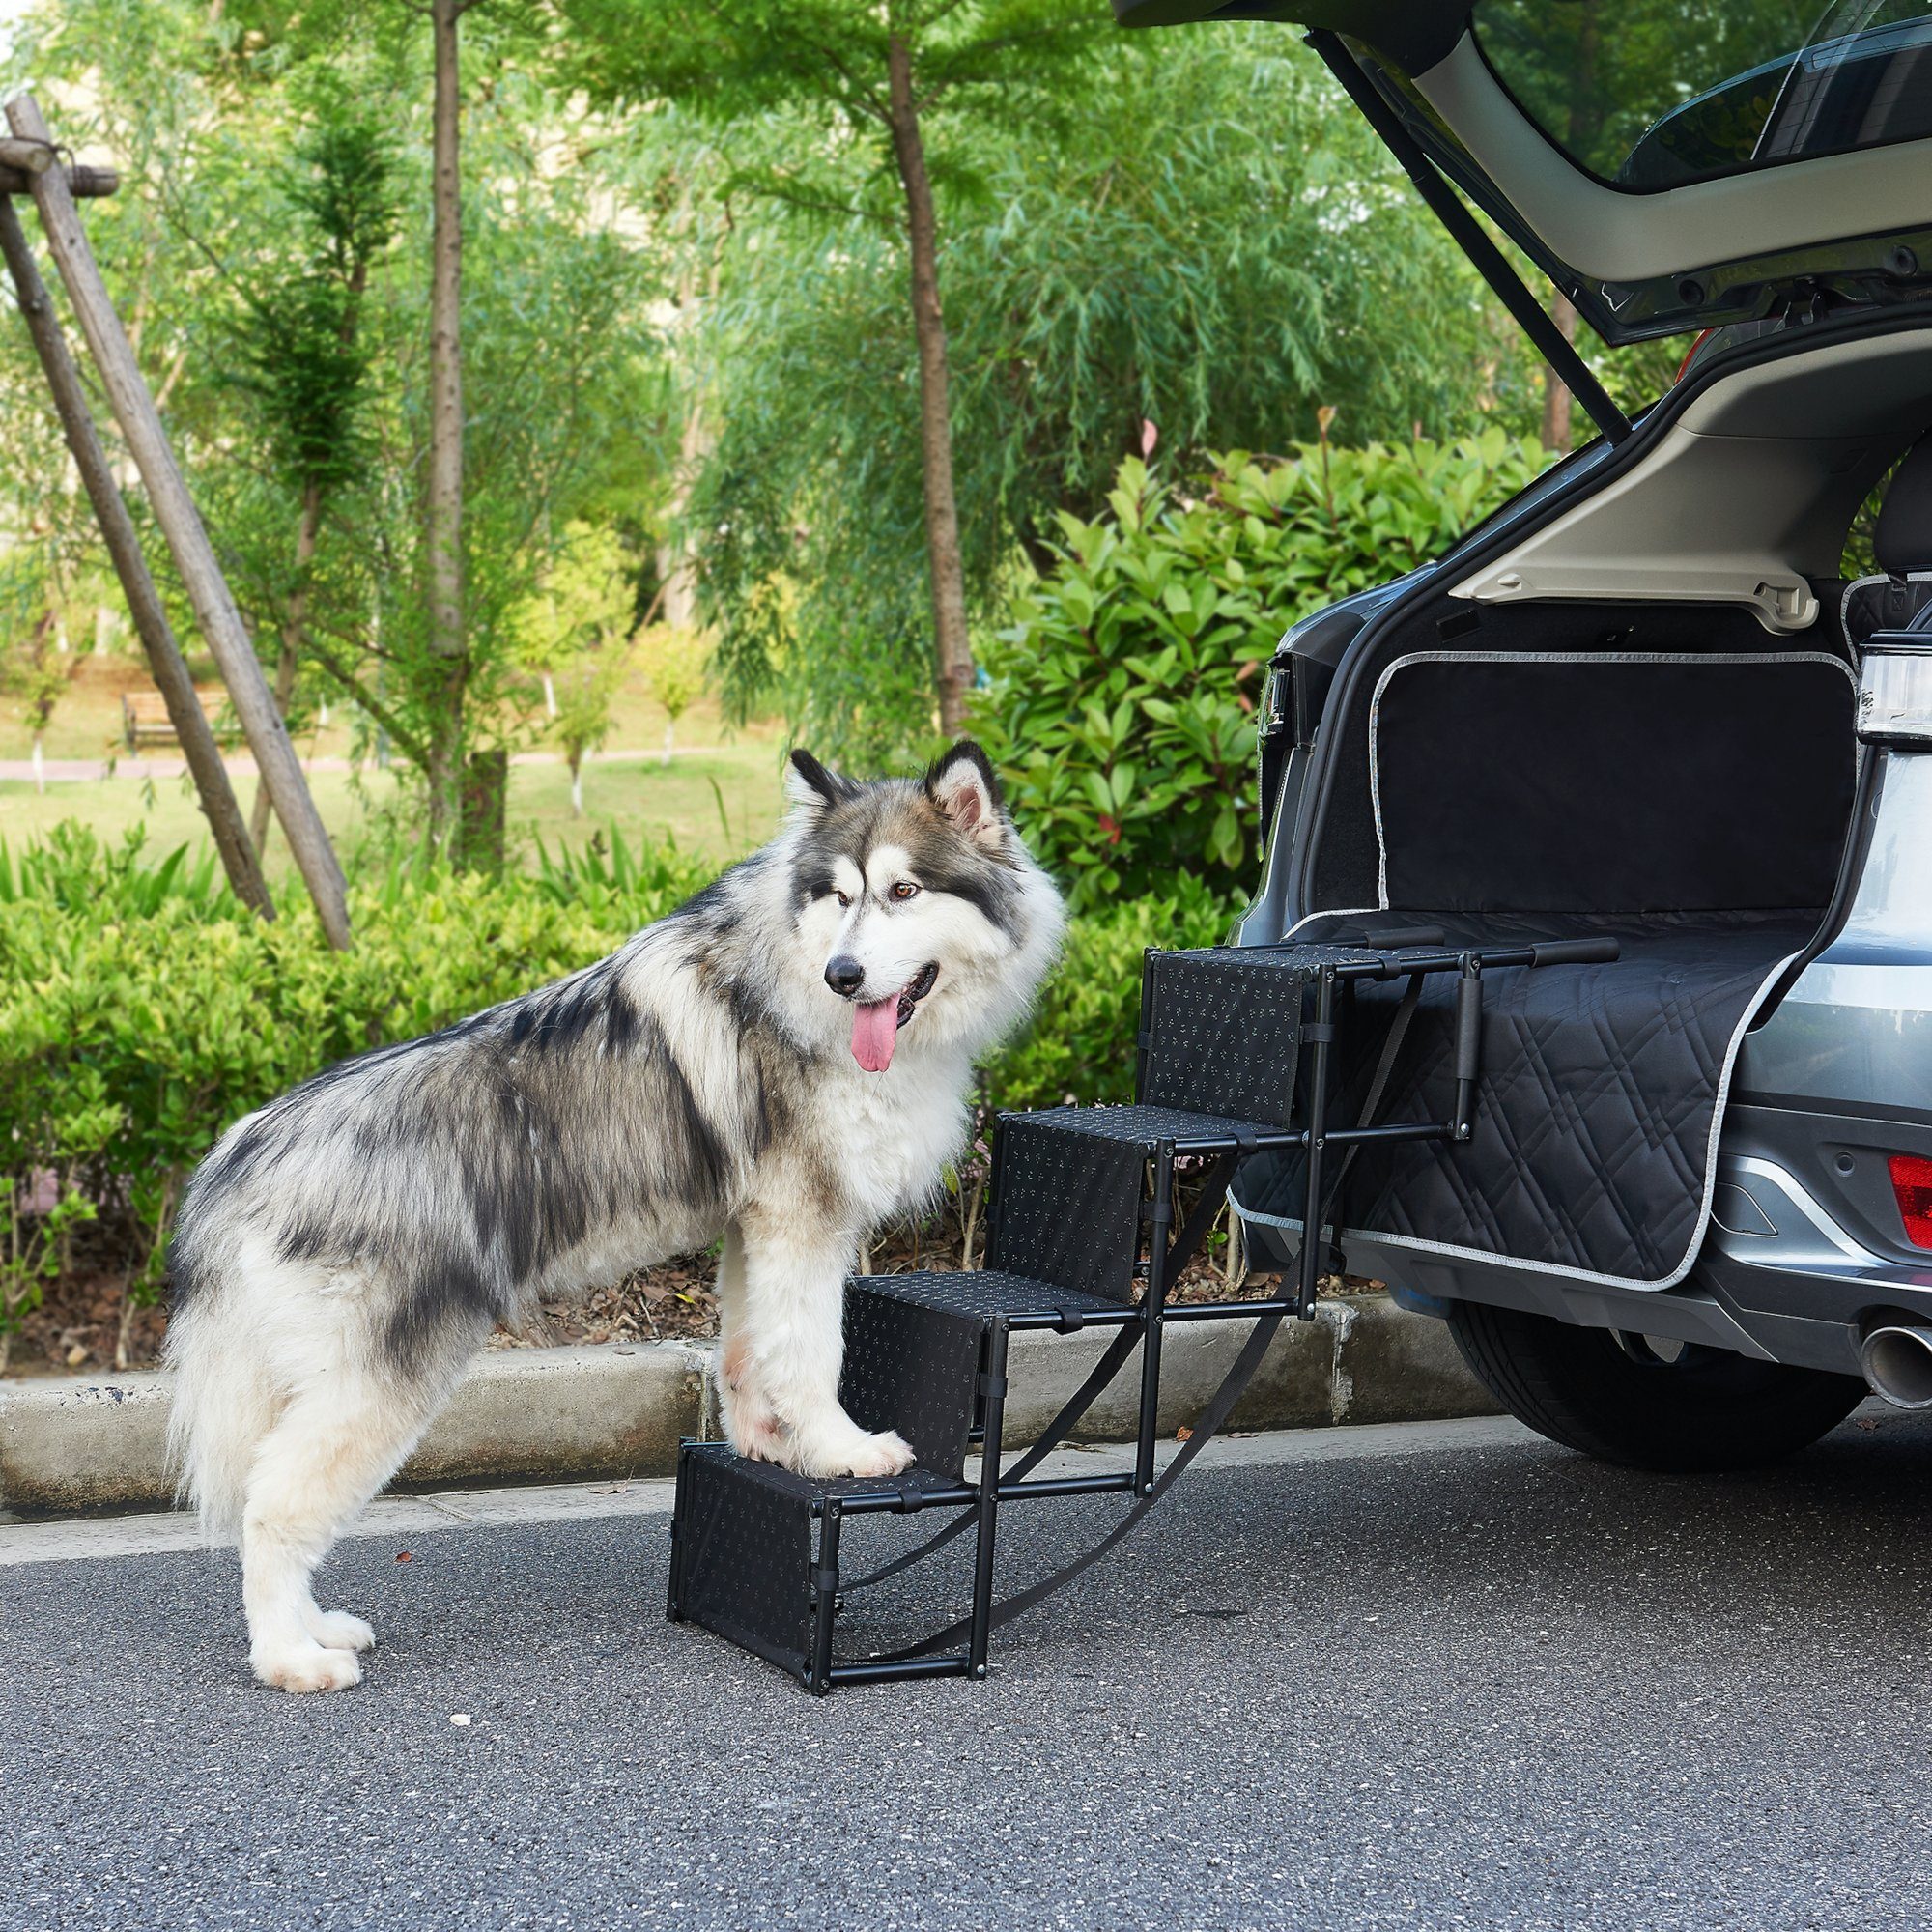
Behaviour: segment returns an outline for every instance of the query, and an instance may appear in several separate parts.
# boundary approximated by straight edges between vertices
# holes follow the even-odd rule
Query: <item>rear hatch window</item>
[[[1562,153],[1601,182],[1628,190],[1652,191],[1759,168],[1932,135],[1932,9],[1901,0],[1855,0],[1824,9],[1776,0],[1476,0],[1471,22],[1477,46],[1510,95]]]
[[[1138,26],[1259,16],[1306,25],[1324,56],[1373,82],[1429,159],[1539,266],[1605,340],[1619,343],[1731,325],[1816,318],[1848,306],[1891,305],[1932,298],[1932,0],[1113,0],[1120,17]]]

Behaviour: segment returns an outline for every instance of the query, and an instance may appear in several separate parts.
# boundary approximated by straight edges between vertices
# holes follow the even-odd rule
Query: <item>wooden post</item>
[[[56,154],[50,143],[12,137],[0,137],[0,165],[20,171],[28,175],[42,174],[54,163]]]
[[[68,165],[63,170],[71,195],[76,199],[112,197],[119,189],[119,171],[83,164]],[[0,193],[25,194],[30,192],[33,174],[45,171],[22,169],[0,162]],[[13,143],[16,147],[30,144]]]
[[[32,191],[57,267],[123,432],[272,802],[330,944],[345,950],[352,944],[343,874],[243,625],[78,219],[63,170],[52,167],[32,178]],[[12,131],[24,140],[49,143],[49,131],[31,95],[22,93],[5,103]]]
[[[68,444],[90,499],[156,683],[163,696],[235,896],[269,918],[273,906],[210,724],[202,710],[91,415],[80,380],[12,199],[0,196],[0,247],[62,423]]]

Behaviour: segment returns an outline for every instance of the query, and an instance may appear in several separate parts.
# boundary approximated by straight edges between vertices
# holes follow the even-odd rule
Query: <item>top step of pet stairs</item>
[[[855,1278],[847,1285],[841,1402],[863,1429],[897,1431],[915,1450],[915,1465],[895,1478],[812,1479],[734,1455],[724,1443],[685,1443],[679,1461],[668,1613],[708,1628],[785,1668],[819,1694],[838,1685],[934,1675],[985,1676],[990,1632],[1071,1577],[1122,1534],[1224,1421],[1284,1315],[1312,1319],[1336,1176],[1350,1148],[1372,1140],[1466,1140],[1477,1081],[1483,971],[1614,957],[1614,942],[1588,941],[1451,952],[1430,945],[1312,946],[1148,953],[1143,981],[1135,1105],[1003,1115],[997,1126],[987,1263],[981,1270]],[[1457,972],[1455,1101],[1449,1120],[1382,1124],[1372,1122],[1412,997],[1393,1023],[1358,1125],[1332,1126],[1340,991],[1358,980],[1407,980]],[[1246,1302],[1169,1305],[1167,1293],[1215,1217],[1239,1159],[1271,1148],[1302,1152],[1305,1237],[1294,1294]],[[970,1609],[956,1621],[895,1653],[840,1660],[834,1627],[842,1597],[909,1567],[969,1530],[975,1535]],[[1109,1492],[1133,1496],[1128,1516],[1096,1549],[1001,1605],[992,1598],[998,1518],[1003,1503]],[[1027,1329],[1070,1334],[1089,1327],[1115,1331],[1098,1365],[1023,1457],[1002,1468],[1008,1337]],[[1254,1321],[1240,1359],[1165,1475],[1155,1482],[1154,1456],[1162,1333],[1172,1321]],[[1141,1355],[1137,1463],[1129,1473],[1041,1479],[1031,1474],[1138,1351]],[[935,1513],[941,1527],[912,1551],[858,1579],[840,1567],[843,1525],[851,1517]],[[1184,1225],[1176,1229],[1176,1163],[1192,1155],[1208,1162],[1200,1195]],[[977,1440],[980,1469],[969,1480],[965,1461]]]

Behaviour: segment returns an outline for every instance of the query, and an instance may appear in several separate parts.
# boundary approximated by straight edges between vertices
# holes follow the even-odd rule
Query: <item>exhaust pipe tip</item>
[[[1902,1324],[1887,1324],[1872,1329],[1863,1339],[1860,1351],[1861,1370],[1870,1388],[1887,1402],[1904,1410],[1932,1410],[1932,1328]]]

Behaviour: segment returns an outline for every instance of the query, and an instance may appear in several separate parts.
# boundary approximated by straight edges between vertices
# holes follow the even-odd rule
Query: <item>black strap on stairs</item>
[[[1000,1475],[1001,1483],[1016,1482],[1033,1472],[1059,1444],[1119,1373],[1144,1332],[1140,1324],[1122,1325],[1093,1370],[1047,1425],[1036,1443]],[[1200,1199],[1180,1232],[1168,1263],[1170,1279],[1183,1269],[1199,1248],[1217,1215],[1237,1156],[1219,1159]],[[936,1534],[882,1567],[840,1587],[840,1595],[874,1585],[925,1558],[978,1521],[970,1507]]]
[[[1091,1373],[1049,1424],[1036,1444],[1001,1475],[1002,1482],[1019,1481],[1040,1463],[1114,1378],[1142,1336],[1139,1325],[1122,1326]],[[965,1506],[951,1523],[902,1555],[862,1577],[839,1584],[839,1595],[871,1586],[902,1571],[934,1552],[978,1522],[977,1510]]]
[[[1198,1418],[1190,1435],[1154,1484],[1098,1544],[1065,1566],[993,1605],[987,1628],[997,1630],[1076,1578],[1126,1537],[1219,1430],[1239,1400],[1281,1325],[1286,1310],[1259,1318],[1234,1365]],[[1413,975],[1393,1018],[1357,1122],[1368,1126],[1379,1109],[1402,1044],[1420,1000],[1421,976]],[[970,1615],[903,1649],[877,1654],[873,1661],[911,1659],[947,1648],[970,1634],[974,1622]],[[1319,1239],[1336,1205],[1349,1163],[1345,1155],[1311,1228],[1304,1224],[1303,1240]]]

